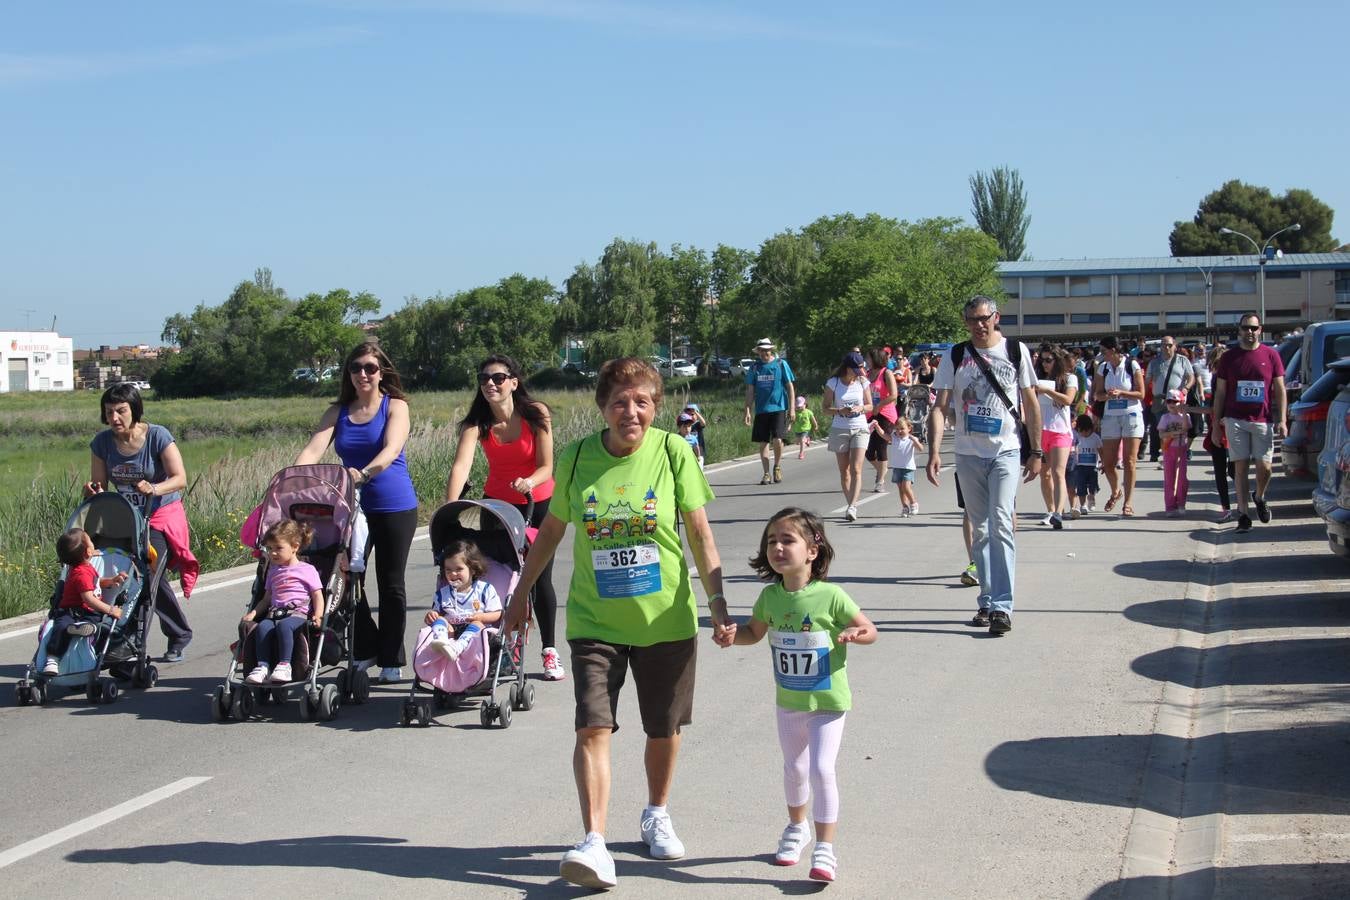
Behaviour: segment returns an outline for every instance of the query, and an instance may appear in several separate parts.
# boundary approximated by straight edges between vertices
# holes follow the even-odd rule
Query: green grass
[[[60,569],[54,554],[54,542],[81,499],[81,486],[88,477],[90,439],[100,428],[97,393],[0,395],[0,619],[44,608]],[[237,530],[277,470],[291,463],[331,398],[295,397],[157,401],[147,400],[145,418],[172,431],[183,455],[189,482],[185,503],[192,534],[192,548],[206,572],[249,561],[250,557],[237,541]],[[456,426],[472,396],[463,391],[411,395],[412,428],[406,451],[424,522],[440,503],[454,453]],[[680,379],[668,384],[666,401],[655,425],[673,431],[673,419],[688,398],[699,402],[707,422],[708,463],[746,454],[751,448],[748,429],[743,426],[743,387],[733,382],[691,381]],[[590,390],[535,392],[553,409],[556,448],[596,430],[603,425]],[[470,481],[480,490],[486,474],[483,456],[478,453]]]

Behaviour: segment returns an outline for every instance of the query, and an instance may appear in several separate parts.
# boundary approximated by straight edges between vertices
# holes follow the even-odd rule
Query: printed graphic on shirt
[[[113,464],[108,470],[109,479],[114,484],[116,491],[128,500],[131,504],[139,509],[143,510],[151,498],[134,488],[140,481],[148,479],[149,475],[141,464],[135,461]]]
[[[654,534],[656,530],[658,500],[653,486],[648,487],[639,510],[626,500],[629,486],[619,485],[613,489],[620,499],[599,511],[599,501],[594,490],[588,491],[584,504],[583,522],[586,535],[591,544],[591,559],[600,598],[605,599],[633,597],[661,591],[660,551],[654,540],[642,541],[642,537]]]
[[[977,350],[970,348],[963,359],[961,371],[965,385],[961,394],[961,412],[966,432],[996,436],[1002,431],[1004,417],[1010,415],[1010,411],[972,357]],[[1011,397],[1016,389],[1016,371],[1009,360],[986,357],[990,364],[990,370],[1005,393]]]

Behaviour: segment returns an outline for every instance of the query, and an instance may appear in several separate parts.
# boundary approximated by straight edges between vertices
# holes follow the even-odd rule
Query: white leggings
[[[787,804],[793,807],[802,806],[813,795],[813,820],[820,823],[835,823],[838,818],[839,798],[834,767],[841,742],[846,713],[827,711],[803,712],[777,707],[777,726],[784,759],[784,787]]]

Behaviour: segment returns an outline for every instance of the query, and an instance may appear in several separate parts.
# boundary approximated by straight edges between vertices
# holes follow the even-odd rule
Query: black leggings
[[[1216,490],[1219,496],[1222,510],[1230,510],[1230,498],[1229,483],[1231,463],[1229,462],[1227,449],[1222,447],[1216,447],[1209,451],[1213,465]]]
[[[366,512],[373,552],[379,603],[378,635],[375,644],[377,663],[380,667],[394,668],[405,666],[404,635],[406,623],[406,569],[411,543],[417,527],[418,511],[416,507],[409,510],[394,512]],[[370,646],[359,634],[356,640],[359,647]],[[358,628],[363,620],[369,622],[369,618],[358,616]]]
[[[543,568],[534,587],[533,605],[535,618],[538,626],[541,649],[547,647],[556,647],[556,622],[557,598],[552,579],[553,558]],[[541,526],[549,510],[549,498],[535,501],[533,513],[528,524],[536,528]],[[523,517],[526,513],[527,504],[515,505]]]

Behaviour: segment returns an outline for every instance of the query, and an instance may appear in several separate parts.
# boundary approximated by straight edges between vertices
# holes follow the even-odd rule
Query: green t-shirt
[[[799,591],[789,593],[777,582],[763,589],[752,611],[752,618],[766,623],[774,676],[777,686],[777,704],[783,708],[802,711],[848,711],[852,706],[845,668],[848,644],[837,644],[837,636],[860,611],[855,602],[841,589],[827,582],[814,581]]]
[[[794,413],[792,431],[795,433],[811,432],[816,426],[815,418],[812,410],[808,407],[804,407]]]
[[[697,608],[682,544],[675,526],[678,512],[701,508],[714,497],[689,445],[682,438],[654,428],[648,431],[641,446],[628,457],[615,457],[606,450],[598,433],[566,446],[555,468],[555,491],[549,513],[576,526],[573,542],[574,567],[567,604],[567,639],[590,638],[623,645],[645,646],[692,638],[697,632]]]

